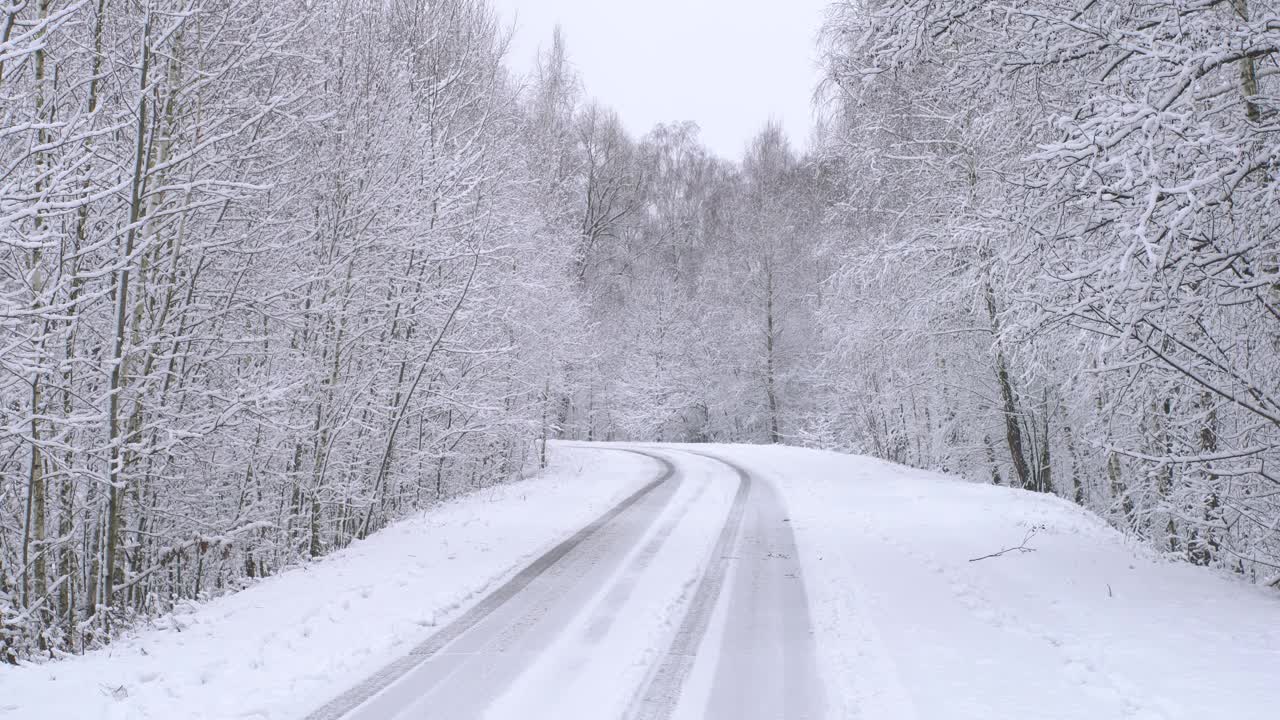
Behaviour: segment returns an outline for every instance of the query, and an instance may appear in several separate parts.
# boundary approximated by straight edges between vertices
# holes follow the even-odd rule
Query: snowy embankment
[[[719,452],[775,483],[789,508],[813,613],[819,654],[830,696],[830,718],[881,720],[1041,719],[1260,720],[1276,717],[1280,702],[1280,596],[1226,575],[1159,558],[1121,536],[1097,518],[1056,497],[961,481],[865,458],[797,449],[726,446]],[[970,561],[1021,543],[1031,549]]]
[[[539,477],[489,489],[453,501],[392,526],[351,547],[237,593],[167,617],[162,626],[135,632],[106,649],[61,662],[0,668],[0,717],[46,720],[296,718],[408,650],[494,585],[661,472],[659,463],[632,453],[564,450],[555,453],[551,467]]]

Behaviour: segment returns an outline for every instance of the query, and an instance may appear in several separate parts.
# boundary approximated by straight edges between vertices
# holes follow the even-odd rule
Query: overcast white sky
[[[750,139],[770,117],[781,121],[796,148],[806,146],[811,125],[810,99],[817,77],[815,41],[828,0],[493,0],[499,11],[517,29],[508,63],[518,72],[529,71],[538,48],[548,46],[556,22],[563,28],[570,57],[582,77],[587,93],[618,111],[629,130],[638,137],[659,122],[691,120],[700,124],[702,141],[722,157],[737,160]]]

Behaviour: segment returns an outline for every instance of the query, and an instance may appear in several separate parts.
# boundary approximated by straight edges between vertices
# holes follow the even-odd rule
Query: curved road
[[[671,718],[742,720],[801,720],[823,718],[824,691],[817,673],[809,610],[790,526],[773,487],[746,469],[695,451],[649,447],[598,451],[639,453],[655,460],[655,478],[596,520],[547,552],[407,655],[334,698],[310,715],[307,720],[506,720],[552,718],[663,720]]]

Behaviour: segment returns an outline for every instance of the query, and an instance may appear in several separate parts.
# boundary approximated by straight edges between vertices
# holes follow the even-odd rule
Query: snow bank
[[[1186,719],[1262,720],[1275,717],[1280,704],[1280,597],[1224,574],[1156,558],[1089,514],[1056,497],[962,481],[865,458],[791,448],[722,446],[717,450],[774,481],[788,506],[802,560],[831,702],[831,717],[875,720]],[[1020,544],[1031,529],[1030,552],[1015,552],[974,562],[969,560]]]
[[[131,634],[105,649],[61,662],[0,668],[0,717],[47,720],[297,718],[411,648],[506,577],[658,474],[659,463],[631,453],[587,451],[556,447],[550,468],[538,478],[488,489],[432,509],[307,566],[270,578],[245,591],[173,614],[161,626]]]

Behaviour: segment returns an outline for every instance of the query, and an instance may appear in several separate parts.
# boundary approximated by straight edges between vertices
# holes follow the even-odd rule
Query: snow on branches
[[[956,430],[942,445],[968,447],[961,462],[973,474],[1017,481],[1035,473],[1060,480],[1054,487],[1193,562],[1226,566],[1251,576],[1269,575],[1280,562],[1276,463],[1280,458],[1280,243],[1277,237],[1280,18],[1275,3],[1255,0],[1162,0],[987,3],[968,0],[842,2],[824,33],[831,87],[844,99],[846,127],[833,151],[887,168],[887,175],[909,183],[927,211],[872,230],[907,238],[905,253],[944,255],[966,272],[921,278],[946,289],[936,297],[965,296],[975,284],[990,297],[989,334],[969,334],[969,367],[919,370],[960,391],[934,394],[932,416],[974,415],[982,429]],[[980,324],[926,301],[909,323],[923,323],[920,336],[936,345],[950,328]],[[851,279],[867,274],[853,265]],[[885,98],[886,87],[904,94]]]

